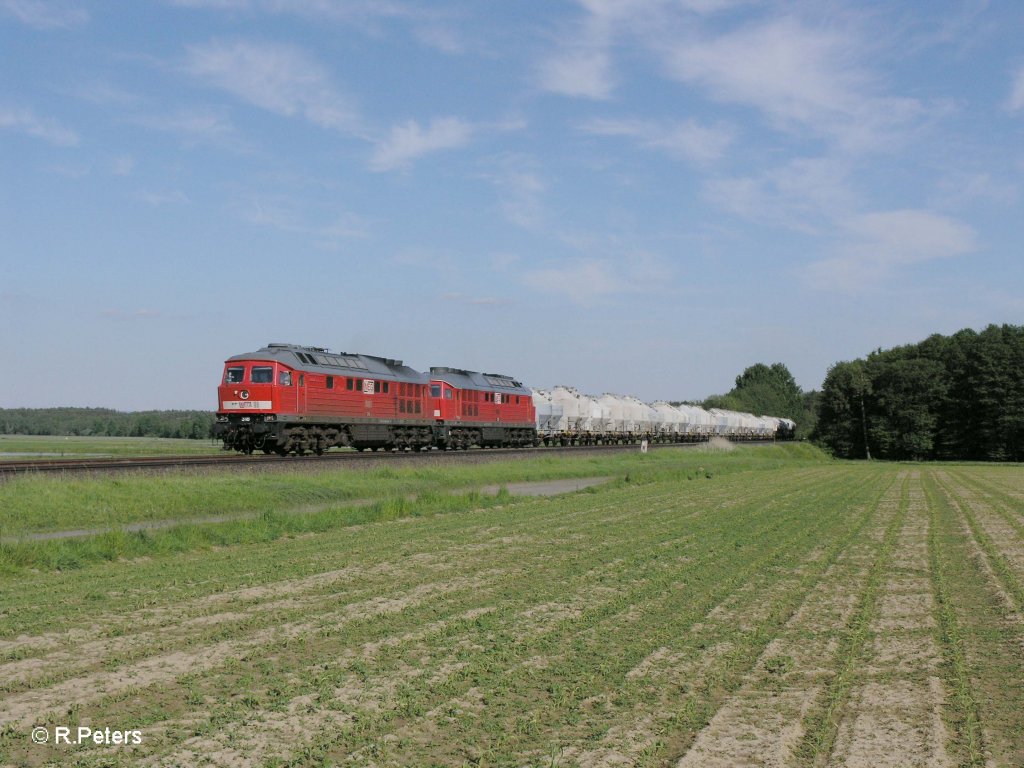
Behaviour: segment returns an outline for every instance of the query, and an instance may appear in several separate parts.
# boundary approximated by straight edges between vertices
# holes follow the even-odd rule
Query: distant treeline
[[[109,408],[59,408],[29,409],[0,409],[0,434],[83,436],[118,436],[205,439],[210,437],[215,418],[213,412],[201,411],[155,411],[121,412]]]
[[[836,363],[828,372],[820,397],[816,439],[838,456],[852,458],[915,459],[1024,460],[1024,326],[991,325],[979,333],[968,328],[948,337],[935,334],[921,343],[874,351],[865,359]]]

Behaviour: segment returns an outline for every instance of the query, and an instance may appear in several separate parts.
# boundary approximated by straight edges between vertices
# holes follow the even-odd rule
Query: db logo
[[[241,390],[240,395],[241,399],[246,400],[249,398],[249,392],[246,390]]]

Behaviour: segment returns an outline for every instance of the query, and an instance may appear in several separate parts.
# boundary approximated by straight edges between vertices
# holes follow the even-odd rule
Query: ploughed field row
[[[622,484],[550,499],[512,500],[496,508],[342,528],[271,542],[91,566],[70,574],[26,574],[0,582],[0,763],[22,765],[243,765],[872,766],[1021,765],[1024,727],[1024,472],[1004,467],[821,464]],[[32,744],[32,728],[82,725],[140,731],[141,745],[117,746]]]

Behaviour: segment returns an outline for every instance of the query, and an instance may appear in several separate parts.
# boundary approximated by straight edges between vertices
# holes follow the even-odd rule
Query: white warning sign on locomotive
[[[502,397],[501,393],[495,393],[494,398],[494,402],[499,405],[502,401]]]
[[[370,395],[374,394],[375,388],[375,381],[367,379],[363,380],[362,389],[364,394]]]
[[[222,401],[222,410],[241,410],[264,409],[272,409],[272,401],[254,400],[239,400],[237,401]]]

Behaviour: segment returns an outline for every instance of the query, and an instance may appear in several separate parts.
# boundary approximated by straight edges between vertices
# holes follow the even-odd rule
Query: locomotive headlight
[[[227,422],[228,420],[228,416],[224,415],[218,415],[217,417],[217,421],[220,422]]]

